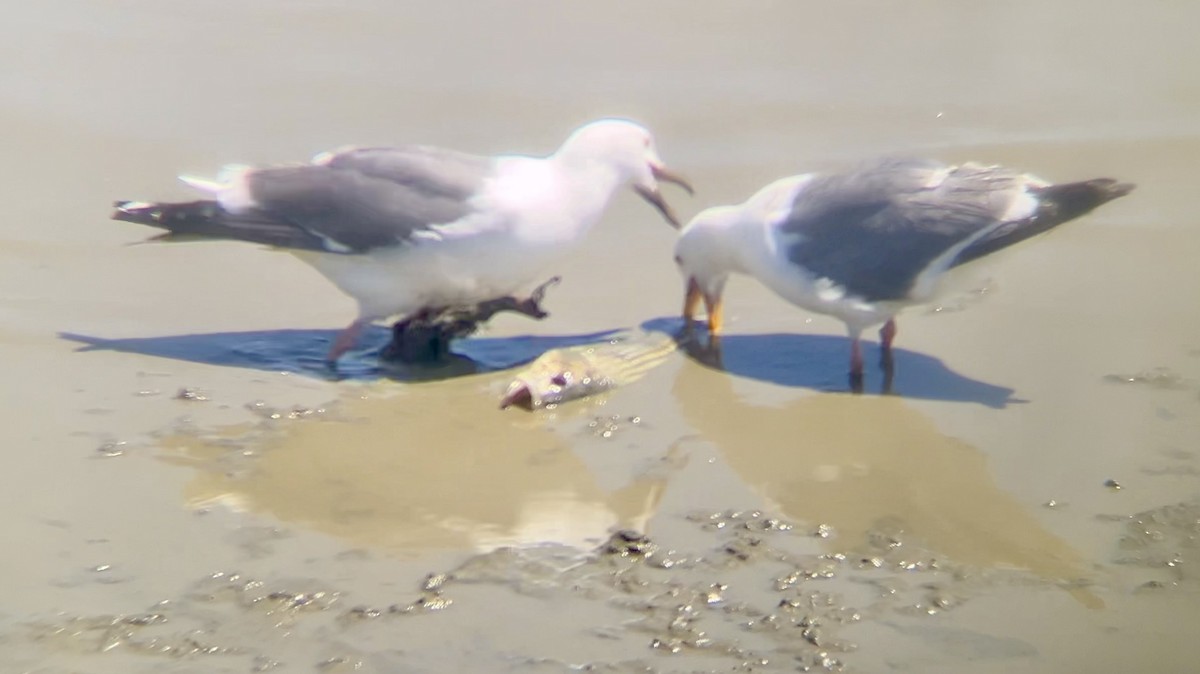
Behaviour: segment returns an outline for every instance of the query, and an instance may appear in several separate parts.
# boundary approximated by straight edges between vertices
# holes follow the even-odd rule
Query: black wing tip
[[[1111,178],[1096,178],[1080,182],[1049,185],[1038,190],[1044,205],[1054,210],[1058,215],[1054,220],[1063,222],[1084,214],[1108,202],[1127,195],[1136,189],[1136,183],[1124,182]]]
[[[179,229],[190,230],[199,225],[217,218],[223,214],[218,202],[211,200],[206,200],[187,202],[151,202],[128,200],[120,200],[113,202],[113,210],[110,219],[148,225],[173,230]]]
[[[1089,186],[1107,200],[1115,199],[1127,195],[1136,189],[1136,183],[1122,182],[1116,179],[1110,178],[1099,178],[1088,181],[1084,184]]]
[[[1110,193],[1112,193],[1114,198],[1125,196],[1132,192],[1137,188],[1137,184],[1126,182],[1124,183],[1115,181],[1110,188]]]

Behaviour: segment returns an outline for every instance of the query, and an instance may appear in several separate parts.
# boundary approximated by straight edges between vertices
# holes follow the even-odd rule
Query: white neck
[[[559,213],[580,229],[590,228],[601,216],[612,197],[625,181],[616,168],[608,163],[591,158],[580,157],[560,152],[549,159],[564,180],[558,201]]]
[[[769,242],[763,222],[743,207],[730,207],[730,213],[723,222],[715,241],[723,253],[723,265],[731,272],[753,275],[753,270],[759,266],[763,257],[769,254],[768,246]]]
[[[813,180],[814,174],[805,174],[779,179],[761,189],[742,204],[734,208],[737,212],[736,221],[731,227],[730,236],[737,240],[730,242],[731,247],[739,251],[739,272],[753,274],[750,270],[763,268],[769,259],[778,256],[776,226],[790,215],[792,206],[797,196]]]

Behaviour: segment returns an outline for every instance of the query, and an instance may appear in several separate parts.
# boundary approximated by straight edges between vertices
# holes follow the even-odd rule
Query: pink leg
[[[863,363],[862,352],[859,338],[855,336],[851,338],[851,349],[850,372],[851,376],[857,377],[861,377],[863,373]]]
[[[346,352],[355,346],[364,329],[371,321],[365,318],[359,318],[353,322],[337,335],[327,355],[326,359],[328,363],[335,363]]]
[[[897,333],[897,327],[894,319],[889,319],[880,330],[879,334],[881,339],[882,352],[884,358],[890,358],[892,348],[892,344]]]

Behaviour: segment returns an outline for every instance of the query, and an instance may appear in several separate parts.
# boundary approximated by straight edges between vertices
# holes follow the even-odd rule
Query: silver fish
[[[502,409],[514,406],[532,410],[594,395],[633,382],[664,361],[677,347],[674,338],[664,333],[638,331],[630,331],[605,342],[551,350],[543,354],[516,375],[501,399],[500,405]]]

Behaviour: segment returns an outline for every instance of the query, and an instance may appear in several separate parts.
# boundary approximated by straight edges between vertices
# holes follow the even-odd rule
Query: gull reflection
[[[838,533],[837,546],[854,548],[865,543],[868,532],[886,522],[901,522],[904,531],[951,560],[983,568],[1021,568],[1050,579],[1073,582],[1086,572],[1083,558],[1068,544],[1045,528],[1028,508],[993,482],[985,453],[963,441],[942,434],[930,420],[899,397],[786,392],[778,404],[749,404],[735,392],[735,376],[712,368],[719,364],[708,351],[690,355],[708,364],[689,363],[679,372],[673,391],[688,422],[718,448],[741,478],[789,518],[810,523],[832,525]],[[1080,600],[1090,604],[1099,600],[1089,596]]]
[[[336,405],[338,419],[312,419],[287,422],[260,436],[233,427],[207,437],[180,433],[165,440],[169,449],[199,470],[185,496],[194,505],[221,502],[339,537],[352,543],[401,553],[437,549],[489,550],[502,546],[555,542],[588,548],[605,539],[613,527],[642,530],[658,504],[665,477],[647,475],[611,492],[600,488],[584,465],[541,416],[501,414],[495,406],[506,377],[492,375],[429,383],[416,387],[365,386]]]

